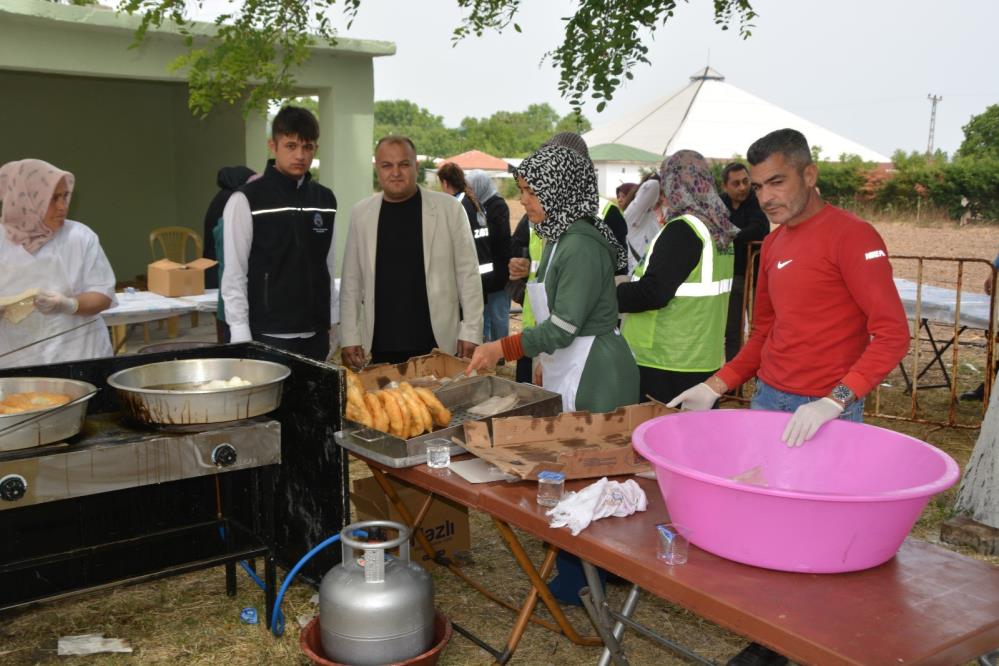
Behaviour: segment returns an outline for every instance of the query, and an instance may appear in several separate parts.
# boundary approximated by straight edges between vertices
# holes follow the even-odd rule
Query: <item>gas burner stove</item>
[[[0,452],[0,511],[75,497],[281,463],[281,426],[278,421],[262,416],[244,420],[215,424],[154,427],[133,422],[120,413],[89,415],[80,433],[64,442],[14,451]]]

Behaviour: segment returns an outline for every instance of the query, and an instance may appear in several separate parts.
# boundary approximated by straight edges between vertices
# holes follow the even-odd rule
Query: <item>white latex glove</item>
[[[68,314],[73,314],[77,312],[79,304],[76,298],[66,296],[50,291],[41,291],[36,296],[34,302],[35,308],[40,312],[44,314],[51,314],[55,313]]]
[[[819,428],[826,423],[839,417],[843,411],[843,407],[835,400],[825,397],[824,398],[801,405],[794,413],[785,428],[781,438],[789,447],[799,446],[804,442],[812,438]]]
[[[671,408],[679,406],[683,410],[697,411],[710,410],[722,395],[717,393],[706,384],[702,382],[678,395],[666,405]]]

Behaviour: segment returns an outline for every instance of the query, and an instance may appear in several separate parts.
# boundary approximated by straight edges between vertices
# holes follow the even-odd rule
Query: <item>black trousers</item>
[[[319,331],[313,336],[306,338],[281,338],[260,334],[254,334],[253,339],[266,345],[303,356],[321,362],[325,362],[329,354],[329,336],[327,331]]]
[[[702,382],[713,375],[717,371],[701,372],[676,372],[647,367],[639,365],[641,400],[645,400],[647,395],[664,403],[668,402],[684,391]]]

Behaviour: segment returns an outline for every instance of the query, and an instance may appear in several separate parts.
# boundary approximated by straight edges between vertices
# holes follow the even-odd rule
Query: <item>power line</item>
[[[929,133],[926,154],[928,156],[932,155],[933,150],[935,126],[935,121],[937,105],[943,98],[942,96],[935,95],[931,93],[927,95],[927,99],[931,101],[931,112],[929,128]]]

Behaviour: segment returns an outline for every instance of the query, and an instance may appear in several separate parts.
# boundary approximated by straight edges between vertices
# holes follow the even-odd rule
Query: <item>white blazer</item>
[[[456,353],[458,339],[481,344],[483,328],[483,296],[477,256],[472,233],[463,207],[453,196],[420,188],[422,211],[422,225],[424,268],[432,329],[439,348],[448,353]],[[375,309],[374,301],[378,219],[382,202],[382,194],[378,193],[356,204],[351,211],[340,285],[340,333],[342,346],[361,346],[370,353],[373,337]]]

